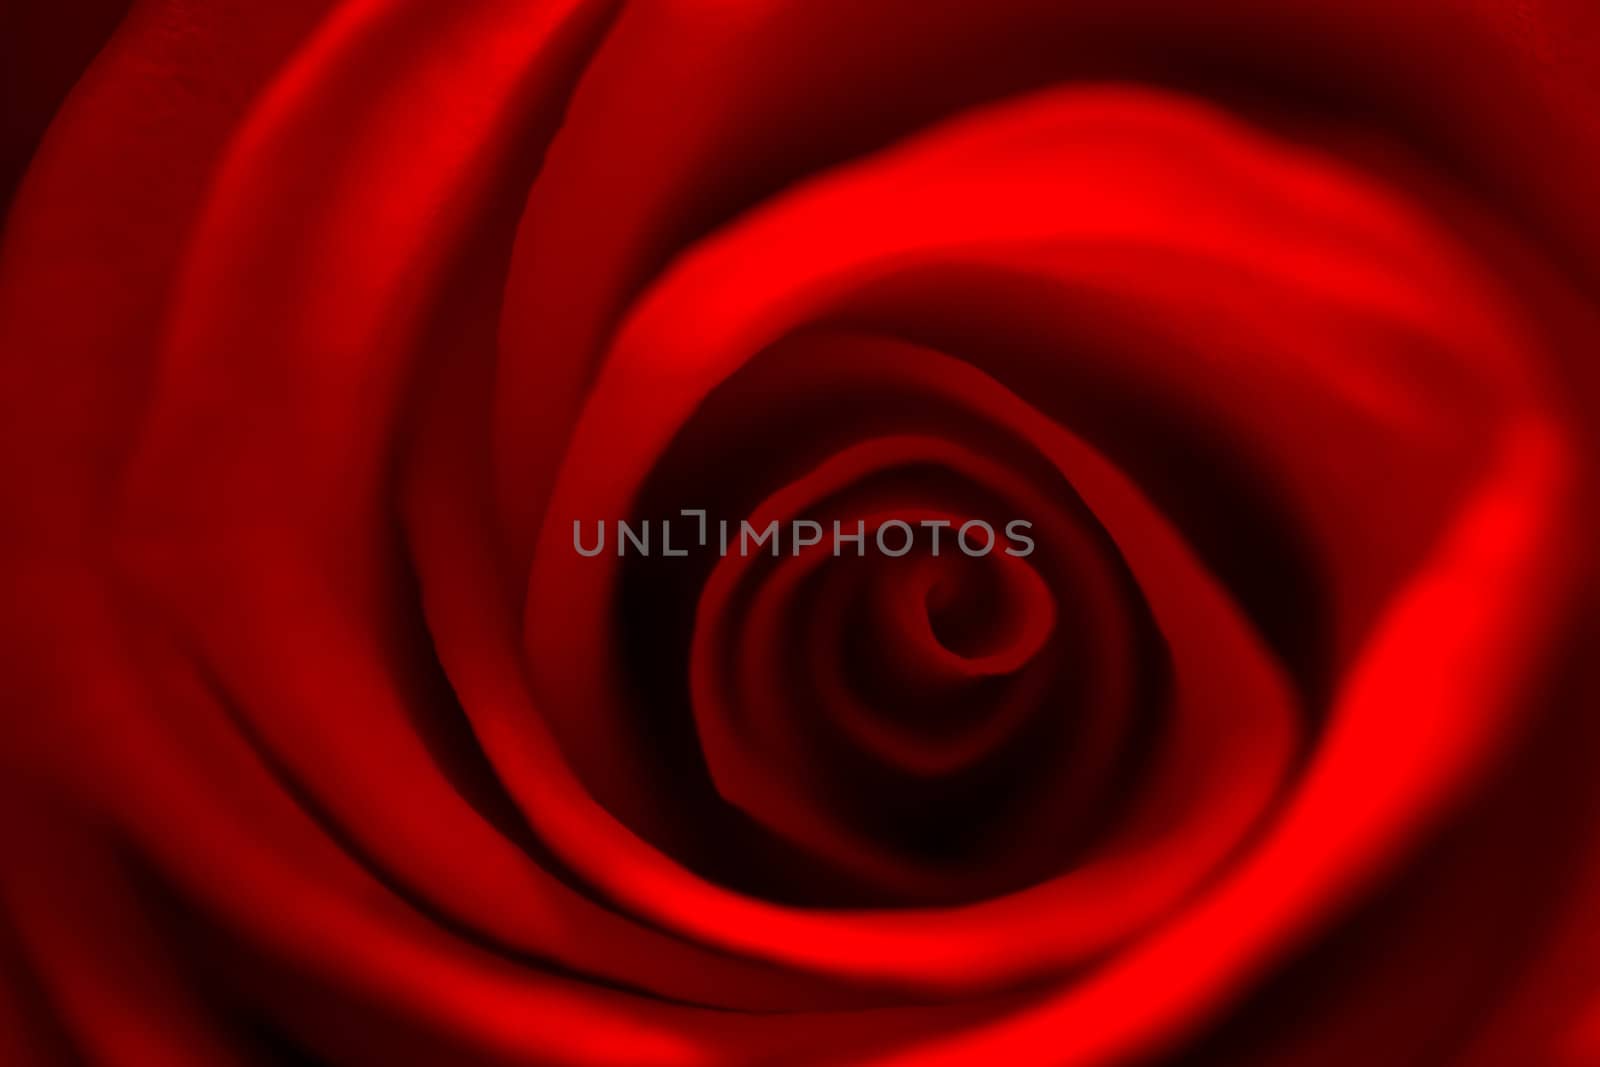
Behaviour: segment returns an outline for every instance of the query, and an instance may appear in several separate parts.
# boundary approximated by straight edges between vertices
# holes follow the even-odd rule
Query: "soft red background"
[[[0,1060],[22,1063],[1098,1063],[1579,1065],[1600,1063],[1600,687],[1593,547],[1600,413],[1600,11],[1582,0],[1397,3],[469,3],[11,3],[0,14],[0,501],[0,773]],[[728,566],[686,582],[563,555],[570,518],[616,517],[635,503],[783,507],[815,486],[809,462],[901,430],[968,482],[1051,511],[1075,487],[1042,561],[1064,644],[1021,658],[1107,677],[1054,695],[1083,714],[1128,706],[1181,723],[1157,761],[1148,820],[1096,838],[1101,748],[1031,744],[957,795],[855,749],[899,742],[828,675],[830,638],[855,633],[853,586],[898,588],[877,569],[840,570],[835,601],[780,597],[782,571]],[[892,695],[968,669],[962,649],[899,642],[889,634],[841,640]],[[975,498],[941,484],[934,504],[909,490],[807,500],[818,508],[964,509]],[[1065,849],[1053,827],[1081,817],[1087,853]],[[999,610],[984,642],[1022,633]],[[1044,782],[1009,807],[989,791]],[[1128,864],[1075,880],[1102,853]]]

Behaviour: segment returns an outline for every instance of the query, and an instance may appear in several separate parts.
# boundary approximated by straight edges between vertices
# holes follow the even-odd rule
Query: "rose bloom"
[[[1590,0],[94,0],[9,0],[1,34],[0,507],[0,1063],[148,1065],[1101,1065],[1571,1067],[1600,1064],[1600,196],[1600,8]],[[672,550],[575,552],[574,530],[659,531],[671,520]],[[784,533],[753,551],[721,550],[703,522]]]

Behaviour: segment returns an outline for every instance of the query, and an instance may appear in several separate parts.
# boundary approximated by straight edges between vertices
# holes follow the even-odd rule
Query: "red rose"
[[[1600,1064],[1600,787],[1594,550],[1600,392],[1600,16],[1585,0],[1431,3],[722,2],[155,0],[135,5],[83,70],[105,25],[34,3],[8,39],[7,159],[25,160],[0,249],[0,498],[4,498],[0,851],[0,1059],[7,1063],[1102,1064]]]

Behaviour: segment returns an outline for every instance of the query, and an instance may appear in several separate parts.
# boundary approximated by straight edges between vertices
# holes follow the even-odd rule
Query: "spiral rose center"
[[[1018,670],[1037,654],[1047,641],[1055,625],[1056,601],[1037,572],[1025,564],[990,558],[981,563],[951,562],[943,566],[928,567],[921,587],[922,617],[936,646],[974,673],[1001,674]]]

